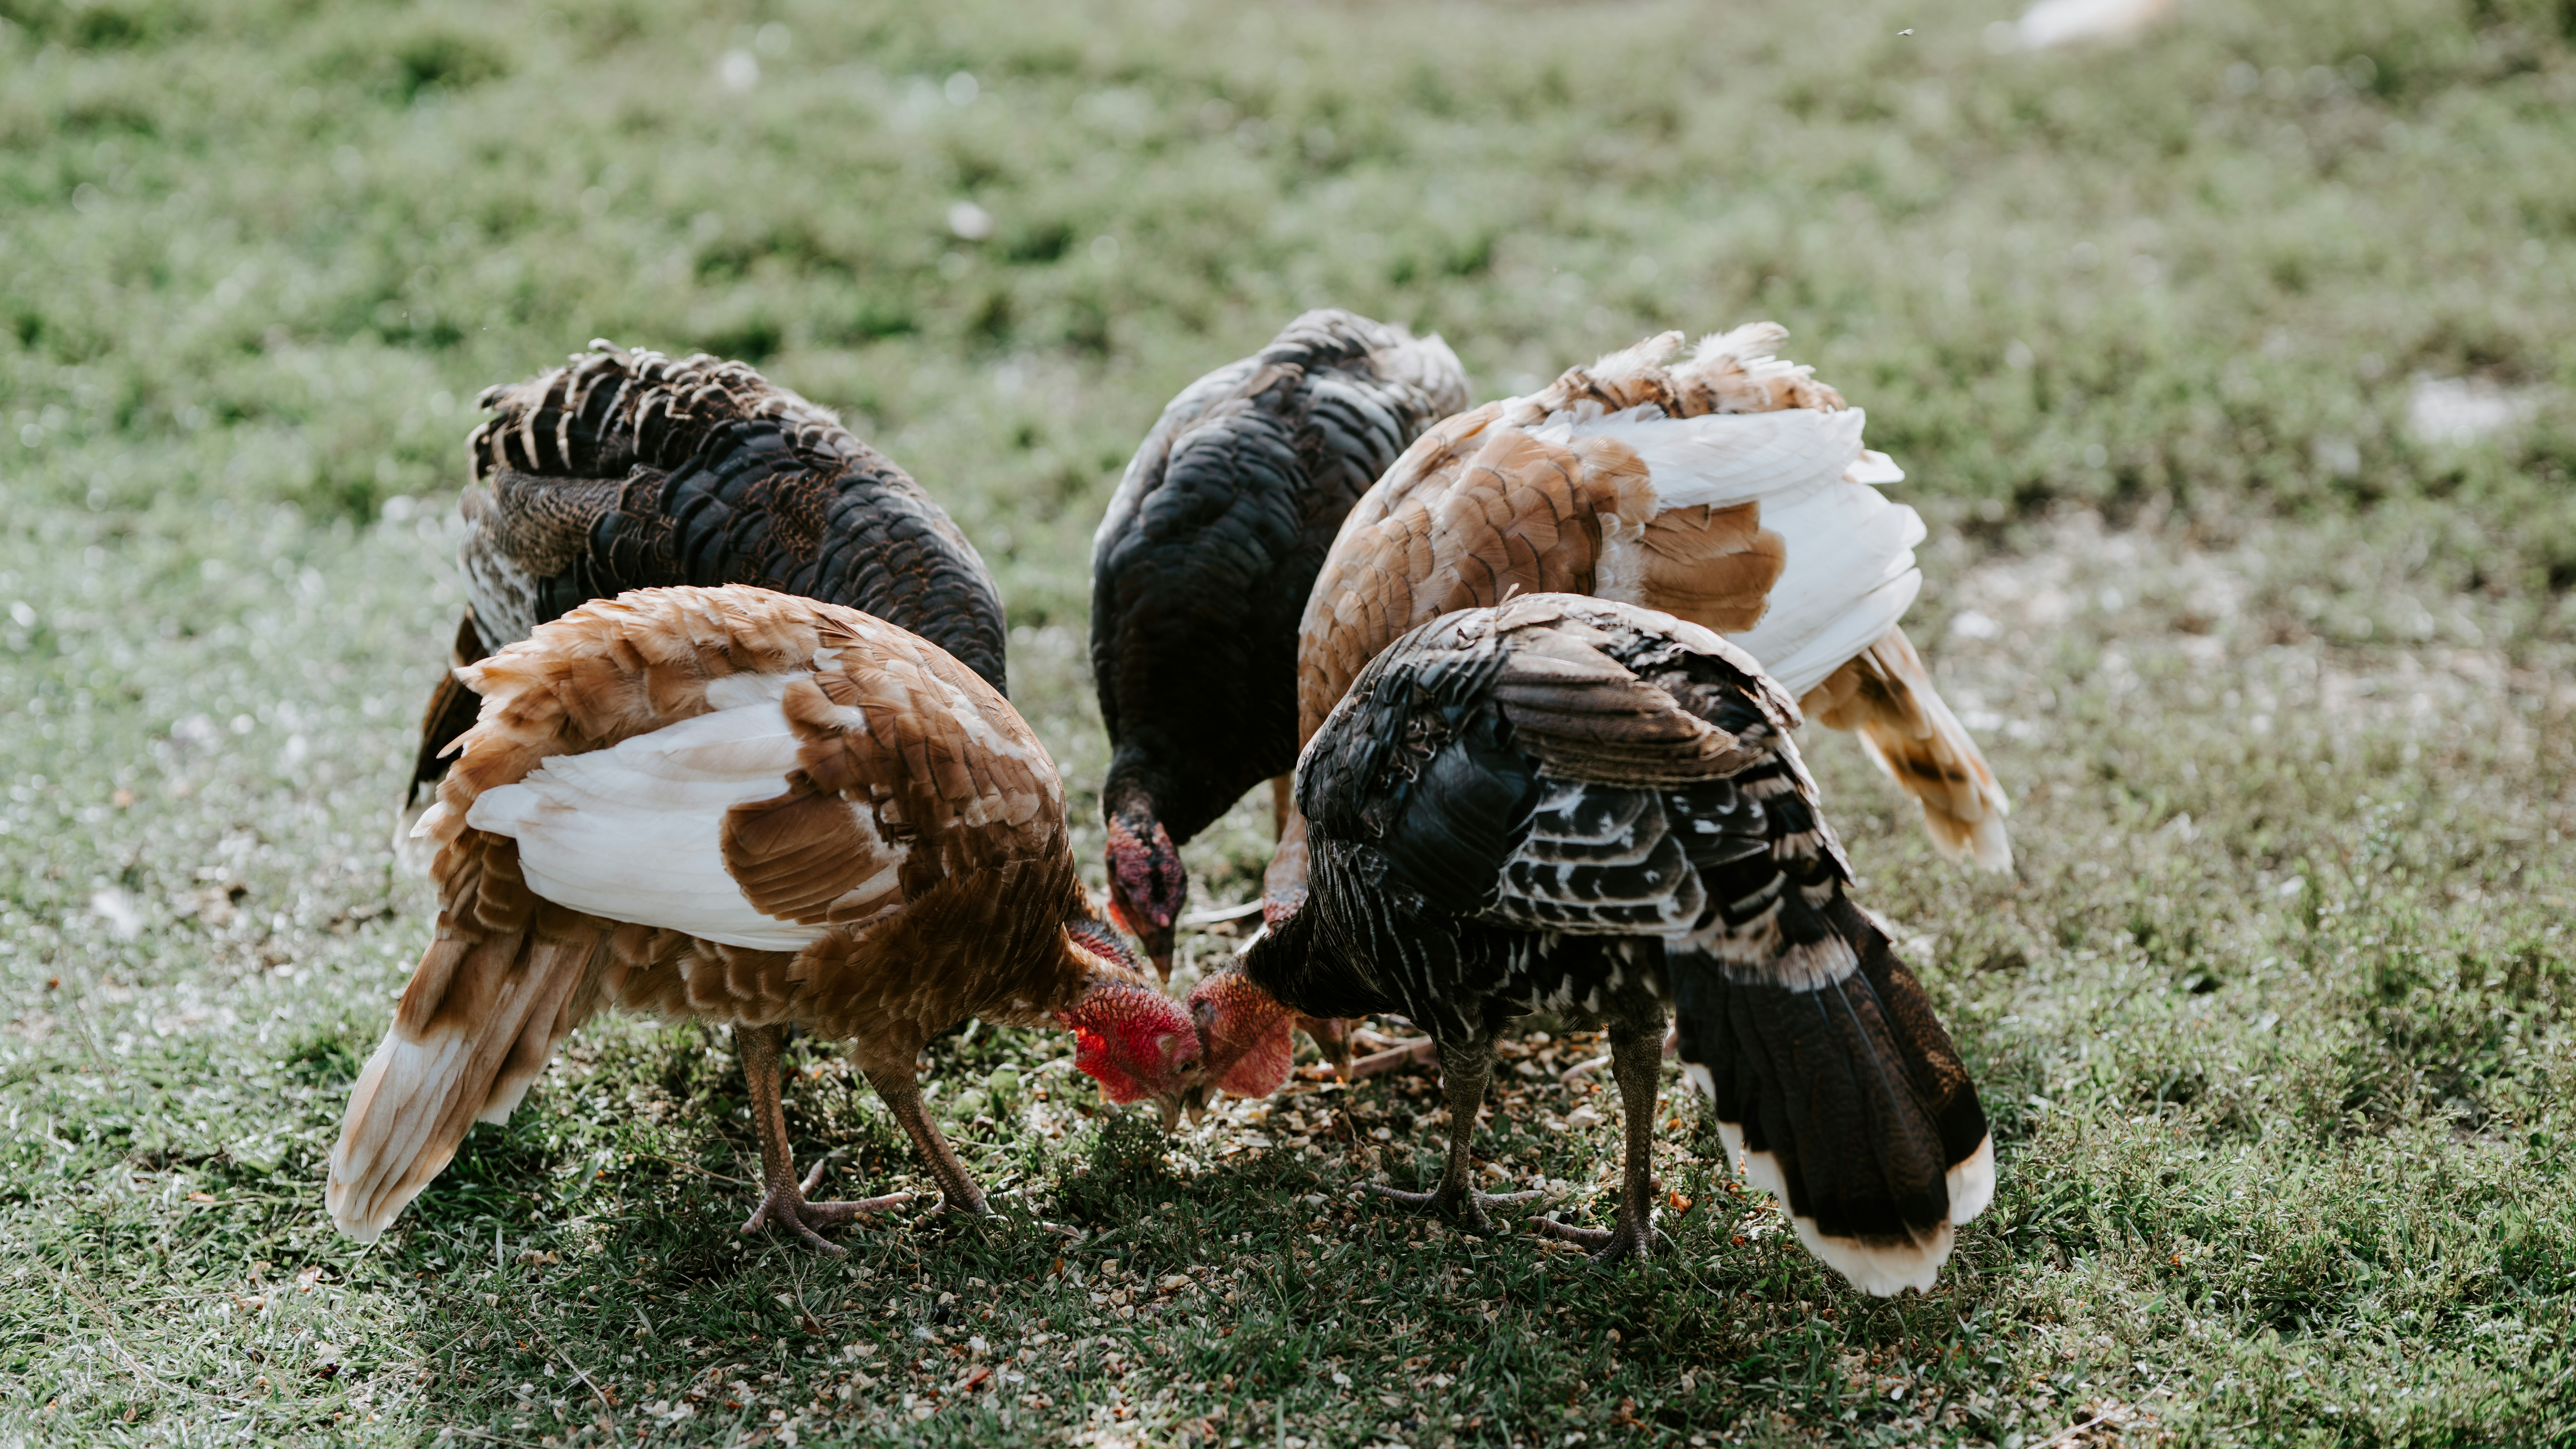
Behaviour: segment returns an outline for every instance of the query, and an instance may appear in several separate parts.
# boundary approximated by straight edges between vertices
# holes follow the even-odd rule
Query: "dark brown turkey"
[[[1298,625],[1317,571],[1352,505],[1430,424],[1468,405],[1465,375],[1446,343],[1343,311],[1323,308],[1294,318],[1262,351],[1204,375],[1172,401],[1132,459],[1094,540],[1091,652],[1101,712],[1115,751],[1102,792],[1112,907],[1167,979],[1188,880],[1178,850],[1255,784],[1274,779],[1280,811],[1297,750]]]
[[[861,610],[928,639],[1005,693],[1005,620],[994,583],[975,550],[939,505],[903,469],[848,431],[831,412],[769,382],[747,365],[699,354],[680,359],[594,340],[591,351],[529,381],[486,389],[477,404],[495,413],[467,442],[476,484],[461,500],[468,531],[459,552],[470,601],[454,642],[454,665],[475,663],[581,604],[647,586],[748,584]],[[475,722],[478,699],[451,671],[432,694],[406,802],[406,822],[434,796],[451,747]]]

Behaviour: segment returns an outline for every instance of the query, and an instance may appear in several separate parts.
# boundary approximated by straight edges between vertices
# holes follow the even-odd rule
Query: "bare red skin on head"
[[[1057,1019],[1076,1037],[1075,1067],[1094,1078],[1111,1102],[1125,1103],[1178,1090],[1200,1056],[1195,1024],[1176,1002],[1141,983],[1102,979]]]
[[[1160,966],[1172,954],[1175,926],[1187,898],[1187,868],[1162,825],[1141,807],[1131,807],[1109,820],[1107,854],[1111,912],[1122,927],[1137,935]]]
[[[1231,965],[1203,979],[1190,998],[1191,1015],[1197,1024],[1204,1068],[1212,1084],[1228,1094],[1249,1098],[1269,1097],[1287,1083],[1294,1062],[1291,1029],[1298,1016]]]

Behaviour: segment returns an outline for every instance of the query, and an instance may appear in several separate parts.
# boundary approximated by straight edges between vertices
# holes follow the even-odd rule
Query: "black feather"
[[[1106,813],[1142,802],[1178,844],[1190,840],[1255,783],[1290,771],[1296,759],[1296,628],[1322,560],[1350,507],[1424,428],[1466,404],[1465,379],[1451,370],[1428,380],[1390,374],[1379,365],[1391,348],[1419,361],[1430,350],[1401,331],[1343,312],[1323,309],[1295,319],[1259,353],[1201,377],[1170,404],[1129,465],[1095,541],[1090,648],[1101,711],[1115,751],[1102,794]]]

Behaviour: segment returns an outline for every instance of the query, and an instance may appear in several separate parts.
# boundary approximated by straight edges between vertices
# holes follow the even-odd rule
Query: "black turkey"
[[[1102,793],[1112,906],[1168,980],[1175,925],[1186,900],[1187,875],[1177,851],[1259,781],[1276,779],[1280,811],[1297,749],[1297,629],[1314,578],[1351,505],[1432,422],[1467,406],[1464,372],[1445,342],[1330,308],[1298,316],[1259,352],[1201,377],[1171,402],[1132,459],[1095,538],[1090,649],[1102,715],[1115,751]]]
[[[647,586],[748,584],[858,609],[931,640],[1001,691],[1005,689],[1005,619],[994,584],[977,553],[942,508],[900,467],[847,430],[831,412],[769,382],[747,365],[698,354],[680,360],[595,340],[591,351],[530,381],[487,388],[477,405],[496,413],[467,442],[477,484],[461,501],[468,528],[459,553],[470,599],[454,644],[454,664],[469,665],[586,602]],[[434,794],[452,744],[474,725],[479,699],[450,673],[432,694],[406,802],[406,819]]]
[[[1711,1098],[1731,1155],[1784,1205],[1809,1249],[1871,1294],[1930,1287],[1961,1225],[1990,1199],[1993,1157],[1980,1102],[1949,1038],[1879,923],[1845,896],[1851,873],[1793,743],[1798,707],[1746,654],[1703,628],[1638,606],[1547,593],[1446,615],[1400,638],[1368,666],[1326,721],[1300,763],[1296,802],[1308,821],[1311,868],[1307,901],[1193,995],[1205,1066],[1215,1087],[1251,1096],[1275,1090],[1287,1076],[1287,1014],[1404,1013],[1436,1040],[1450,1112],[1450,1156],[1436,1191],[1390,1196],[1486,1227],[1489,1196],[1473,1192],[1469,1146],[1500,1026],[1536,1011],[1606,1023],[1625,1112],[1626,1166],[1616,1224],[1606,1231],[1545,1224],[1557,1236],[1599,1247],[1601,1262],[1652,1248],[1654,1108],[1668,1011],[1686,1075]]]

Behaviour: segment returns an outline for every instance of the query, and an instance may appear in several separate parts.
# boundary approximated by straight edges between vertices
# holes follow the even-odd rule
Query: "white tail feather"
[[[437,1018],[423,1034],[407,1033],[399,1019],[372,1055],[355,1086],[330,1163],[325,1204],[340,1231],[360,1243],[372,1243],[409,1202],[445,1169],[474,1120],[504,1123],[544,1067],[576,1013],[565,1010],[581,992],[595,940],[551,940],[524,947],[523,937],[498,937],[468,951],[455,976],[499,969],[491,954],[507,950],[521,957],[473,1019]],[[431,951],[460,949],[456,942],[441,941]]]
[[[1649,406],[1589,417],[1557,413],[1531,435],[1561,445],[1575,438],[1609,437],[1634,450],[1647,465],[1660,511],[1702,505],[1725,507],[1748,501],[1764,502],[1766,516],[1779,501],[1836,483],[1863,455],[1861,440],[1865,418],[1858,408],[1826,413],[1808,408],[1670,419]]]
[[[1954,1227],[1966,1224],[1981,1214],[1991,1202],[1995,1183],[1995,1172],[1992,1144],[1990,1134],[1967,1159],[1949,1170],[1946,1178],[1950,1204],[1949,1220]]]
[[[1719,1122],[1720,1135],[1729,1159],[1739,1164],[1745,1180],[1771,1195],[1789,1217],[1803,1246],[1842,1275],[1857,1289],[1872,1296],[1893,1297],[1906,1288],[1929,1293],[1955,1242],[1952,1221],[1942,1222],[1931,1233],[1902,1244],[1875,1244],[1821,1234],[1813,1218],[1791,1213],[1786,1180],[1773,1153],[1744,1151],[1740,1125]],[[1983,1148],[1987,1189],[1991,1193],[1991,1155]],[[1952,1172],[1954,1177],[1980,1160],[1973,1157]]]

